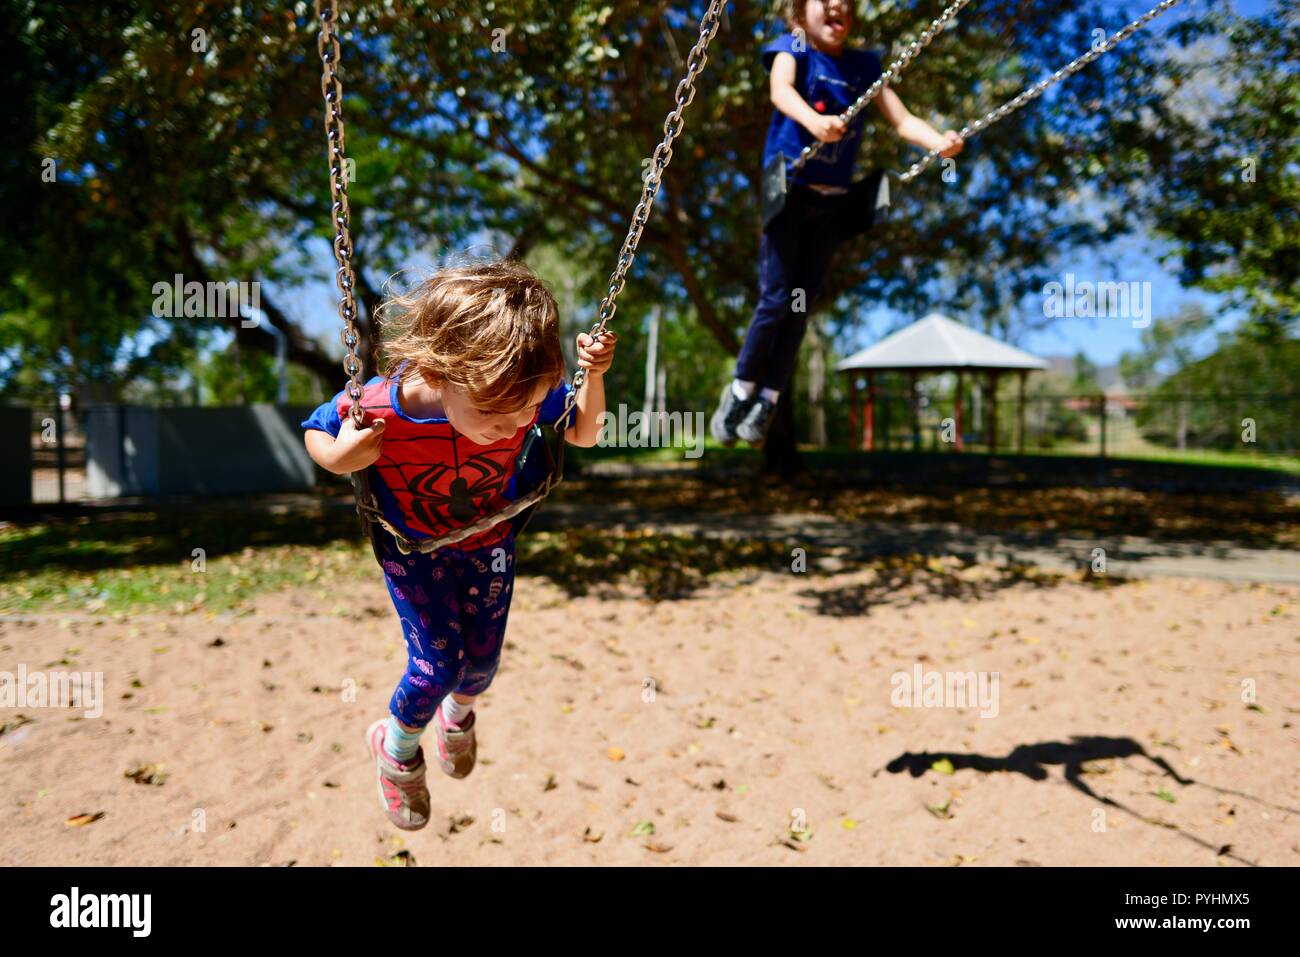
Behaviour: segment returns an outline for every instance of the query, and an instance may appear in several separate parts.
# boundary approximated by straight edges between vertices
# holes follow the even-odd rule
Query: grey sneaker
[[[476,736],[475,732],[476,712],[472,710],[464,725],[456,725],[448,722],[440,705],[436,710],[433,722],[438,749],[439,764],[443,772],[454,778],[465,778],[473,769],[476,762]]]
[[[777,404],[759,396],[752,404],[743,419],[736,428],[737,435],[751,445],[755,447],[762,447],[773,419]]]
[[[738,426],[752,406],[753,399],[737,399],[730,380],[725,385],[717,408],[711,419],[711,431],[714,438],[721,444],[728,448],[734,446],[738,439]]]
[[[431,810],[430,796],[426,782],[426,766],[421,748],[417,752],[414,761],[408,764],[399,763],[384,750],[384,739],[386,735],[387,719],[380,719],[370,726],[367,737],[370,752],[376,763],[379,800],[390,820],[395,826],[404,830],[418,830],[428,823]]]

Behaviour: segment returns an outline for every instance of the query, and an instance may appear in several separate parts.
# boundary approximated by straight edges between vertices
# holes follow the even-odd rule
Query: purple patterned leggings
[[[387,587],[399,618],[408,654],[407,670],[393,693],[389,711],[407,727],[425,727],[443,698],[454,691],[464,695],[478,695],[490,685],[499,664],[514,577],[514,544],[512,536],[495,545],[465,552],[446,547],[431,554],[400,555],[383,563]]]

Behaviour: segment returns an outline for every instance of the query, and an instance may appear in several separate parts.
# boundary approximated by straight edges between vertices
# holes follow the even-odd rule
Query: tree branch
[[[313,340],[304,335],[301,329],[273,302],[261,295],[259,304],[269,320],[286,338],[286,357],[329,381],[341,378],[341,364],[323,353]],[[173,235],[186,274],[203,283],[214,281],[197,251],[193,237],[183,217],[177,217],[173,226]],[[269,332],[261,336],[249,336],[250,330],[242,326],[242,318],[238,314],[225,317],[211,317],[221,319],[241,341],[270,354],[275,353],[275,337]]]

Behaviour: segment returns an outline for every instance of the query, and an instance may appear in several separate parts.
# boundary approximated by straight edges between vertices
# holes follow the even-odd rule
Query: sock
[[[455,700],[449,693],[443,700],[441,706],[443,714],[449,723],[460,725],[466,721],[473,710],[475,702],[463,704]]]
[[[732,390],[734,396],[742,401],[748,399],[753,393],[756,383],[751,381],[733,379]]]
[[[775,404],[779,397],[781,391],[764,387],[761,392],[761,398]]]
[[[413,732],[409,732],[402,728],[395,718],[390,715],[384,742],[384,751],[395,760],[404,764],[409,764],[415,757],[424,728]]]

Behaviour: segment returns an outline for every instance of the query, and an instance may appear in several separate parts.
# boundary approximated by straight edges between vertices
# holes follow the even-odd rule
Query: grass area
[[[118,513],[34,525],[0,527],[0,611],[69,610],[110,613],[129,610],[201,611],[225,612],[239,609],[258,594],[327,579],[341,588],[374,570],[373,558],[361,547],[355,519],[345,513],[321,512],[268,514],[261,510],[241,510],[228,507],[189,512],[161,511]]]
[[[267,593],[308,585],[333,612],[348,614],[348,592],[360,582],[374,582],[377,571],[351,510],[321,501],[291,508],[240,499],[134,512],[116,511],[27,525],[0,524],[0,612],[73,610],[108,614],[147,610],[174,612],[239,612]],[[831,451],[808,457],[815,471],[790,482],[764,478],[752,467],[727,480],[705,473],[572,478],[556,496],[575,503],[634,505],[638,508],[732,514],[816,513],[847,520],[898,523],[951,523],[980,532],[1021,533],[1043,543],[1064,535],[1111,539],[1138,536],[1164,541],[1229,542],[1253,547],[1300,548],[1296,497],[1277,492],[1181,493],[1114,488],[923,485],[853,484],[847,466],[871,461],[869,455]],[[654,599],[684,597],[722,574],[748,569],[787,567],[791,556],[785,543],[661,534],[651,529],[616,532],[601,528],[598,517],[587,527],[531,532],[519,542],[519,573],[548,578],[571,596],[627,585]],[[729,450],[736,462],[756,465],[752,450]]]
[[[1191,450],[1163,449],[1152,446],[1147,448],[1130,450],[1109,450],[1105,460],[1163,463],[1200,467],[1248,469],[1282,472],[1300,476],[1300,457],[1250,451],[1232,452],[1209,450]],[[1066,447],[1050,450],[1028,449],[1025,455],[1049,457],[1097,457],[1096,446],[1073,449]],[[988,454],[980,450],[978,454]]]
[[[1049,538],[1060,535],[1106,537],[1138,536],[1167,541],[1227,541],[1250,547],[1300,548],[1300,526],[1296,522],[1298,498],[1277,492],[1201,493],[1109,488],[1062,487],[1036,488],[906,484],[865,486],[838,480],[833,469],[786,481],[760,476],[726,482],[705,474],[674,474],[670,482],[650,476],[603,476],[566,483],[565,496],[586,502],[612,504],[634,502],[641,508],[747,514],[802,512],[831,515],[845,520],[917,523],[953,523],[976,531],[1020,533]]]
[[[336,510],[274,515],[229,509],[184,515],[150,512],[0,529],[0,612],[173,613],[248,611],[257,598],[283,589],[311,587],[332,614],[349,614],[348,592],[359,582],[378,582],[380,573],[351,516]],[[573,596],[626,585],[653,599],[686,597],[718,575],[745,569],[784,567],[790,555],[783,543],[738,540],[714,541],[636,530],[621,532],[574,528],[528,534],[519,540],[518,573],[547,578]]]
[[[1179,450],[1151,446],[1133,450],[1110,450],[1104,460],[1099,455],[1095,443],[1073,447],[1064,446],[1052,449],[1028,448],[1022,456],[1026,458],[1040,457],[1051,460],[1073,457],[1113,462],[1131,461],[1175,464],[1196,467],[1221,467],[1281,472],[1300,476],[1300,456],[1249,451]],[[629,464],[665,463],[702,463],[712,466],[758,461],[762,453],[744,446],[729,449],[717,444],[710,436],[704,444],[704,455],[698,459],[687,459],[682,448],[610,448],[590,450],[568,449],[565,454],[580,462],[611,462]],[[859,450],[840,447],[825,449],[804,446],[799,450],[814,463],[852,462],[860,464],[870,463],[871,454]],[[987,446],[969,443],[961,454],[951,450],[942,452],[922,450],[920,454],[941,455],[988,455]],[[1020,455],[1013,450],[1001,449],[995,454],[1000,457]],[[911,452],[909,447],[891,451]]]
[[[360,583],[379,584],[380,572],[359,536],[320,545],[263,545],[211,556],[201,573],[187,560],[98,568],[88,567],[84,552],[71,562],[79,568],[14,570],[12,547],[23,539],[10,530],[0,533],[0,555],[9,573],[0,590],[0,611],[8,613],[84,613],[126,618],[136,614],[252,613],[257,598],[283,589],[308,588],[322,601],[321,611],[344,618],[361,614],[347,596]],[[735,539],[717,540],[636,530],[619,532],[574,528],[530,533],[519,542],[519,575],[545,578],[571,597],[594,594],[604,597],[643,596],[655,601],[685,599],[716,579],[742,572],[791,572],[791,552],[786,542]],[[1125,580],[1048,572],[1023,565],[982,563],[952,555],[883,555],[853,567],[873,573],[866,580],[845,588],[813,592],[824,615],[864,614],[872,605],[889,602],[909,604],[933,597],[962,597],[975,601],[992,591],[1021,584],[1050,588],[1071,577],[1099,588],[1119,587]],[[824,556],[800,569],[811,580],[842,568],[835,556]],[[109,523],[100,530],[120,544],[123,530]],[[151,535],[142,547],[158,547],[160,538]]]

